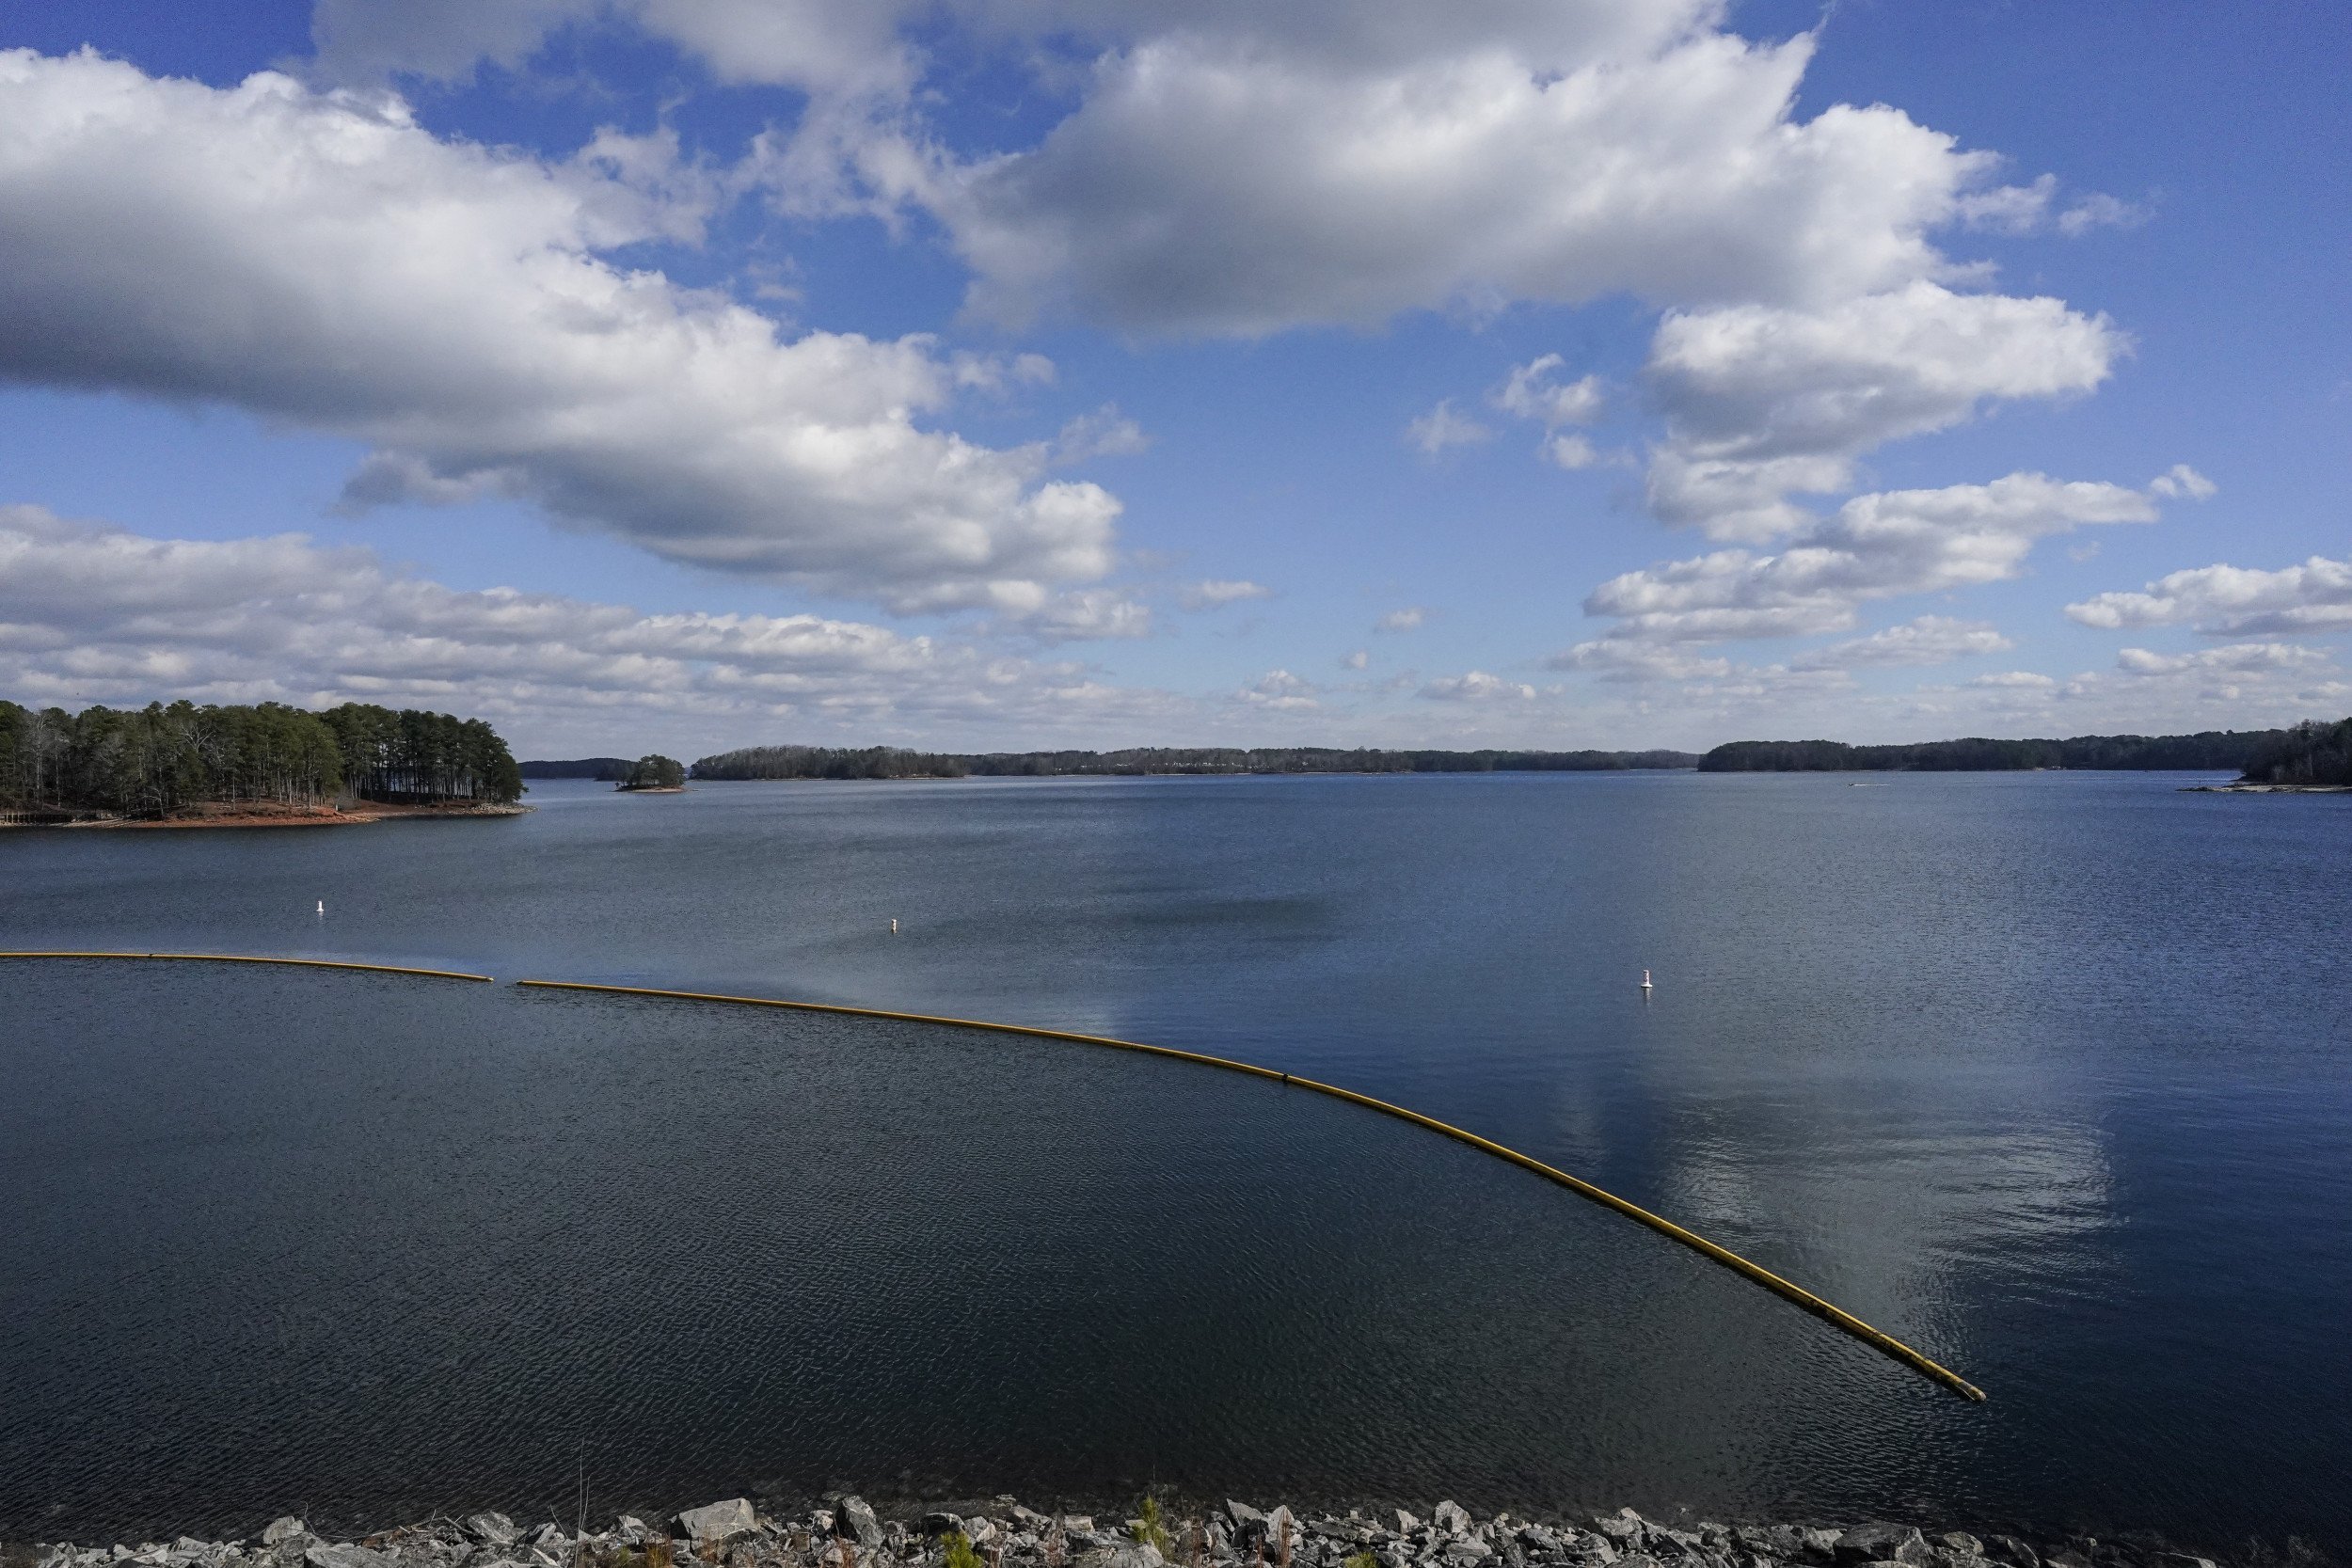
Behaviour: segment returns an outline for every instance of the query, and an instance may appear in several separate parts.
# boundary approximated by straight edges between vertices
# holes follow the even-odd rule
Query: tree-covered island
[[[629,766],[625,775],[616,784],[616,790],[630,792],[674,792],[684,790],[687,775],[686,766],[674,759],[659,754],[652,754],[641,758]]]
[[[0,701],[0,823],[19,825],[92,821],[232,823],[363,820],[392,815],[504,815],[516,811],[523,781],[506,744],[485,721],[351,703],[320,713],[278,704],[199,706],[185,701],[126,711],[94,706],[74,714]]]

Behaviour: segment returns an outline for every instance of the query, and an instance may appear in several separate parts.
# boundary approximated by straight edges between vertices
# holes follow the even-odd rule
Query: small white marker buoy
[[[898,934],[898,922],[895,917],[890,922],[890,930],[893,935]]]
[[[323,917],[324,912],[324,903],[321,899],[317,904],[317,913]]]
[[[1641,989],[1647,992],[1653,989],[1653,984],[1649,969],[1644,969],[1641,983]]]

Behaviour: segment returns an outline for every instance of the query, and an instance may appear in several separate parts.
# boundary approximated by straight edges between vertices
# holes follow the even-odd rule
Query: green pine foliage
[[[1166,1558],[1172,1550],[1160,1505],[1155,1496],[1147,1495],[1142,1499],[1137,1517],[1131,1525],[1131,1535],[1137,1544],[1154,1547]]]
[[[485,722],[351,704],[320,714],[274,703],[245,706],[151,704],[143,709],[32,710],[0,700],[0,811],[93,812],[152,818],[200,804],[264,802],[291,806],[323,805],[347,794],[373,800],[513,802],[523,790],[519,771],[503,740]]]
[[[336,734],[350,787],[364,800],[513,803],[522,793],[521,774],[503,739],[485,721],[418,710],[392,710],[370,705],[345,704],[319,716]]]
[[[2257,748],[2244,766],[2246,782],[2280,784],[2352,786],[2352,717],[2330,724],[2309,721],[2279,733]]]
[[[676,760],[655,753],[642,758],[630,766],[616,786],[623,790],[671,789],[683,787],[686,781],[686,768]]]

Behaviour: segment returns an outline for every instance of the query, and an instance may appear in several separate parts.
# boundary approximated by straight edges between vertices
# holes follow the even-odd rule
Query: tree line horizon
[[[1538,771],[1603,771],[1643,768],[1689,768],[1700,761],[1694,753],[1662,750],[1634,752],[1498,750],[1474,751],[1295,748],[1133,748],[1105,752],[1083,750],[978,753],[925,752],[885,747],[847,749],[786,745],[748,748],[700,758],[691,767],[691,777],[709,780],[993,777]]]
[[[320,712],[275,703],[239,705],[151,703],[142,709],[35,710],[0,699],[0,810],[39,816],[87,814],[151,818],[202,805],[251,803],[310,808],[347,799],[389,803],[514,803],[524,790],[521,773],[505,742],[486,721],[433,712],[347,703]]]
[[[1146,748],[955,753],[880,746],[860,748],[782,745],[741,748],[699,758],[687,771],[695,780],[882,779],[1119,775],[1670,770],[1776,771],[2239,770],[2254,782],[2330,782],[2344,764],[2329,759],[2352,747],[2352,719],[2336,725],[2309,722],[2286,730],[2210,731],[2172,736],[2113,735],[2017,739],[1981,737],[1883,745],[1811,740],[1728,742],[1703,754],[1674,751],[1578,751],[1292,748]],[[524,763],[526,776],[624,779],[635,765],[620,757]]]
[[[256,802],[311,807],[331,800],[513,803],[530,778],[596,777],[635,788],[675,787],[686,779],[723,780],[1635,770],[1742,771],[2237,770],[2250,783],[2352,785],[2352,719],[2270,730],[2009,739],[1979,737],[1888,745],[1855,745],[1825,740],[1730,742],[1707,752],[1280,748],[1142,748],[979,753],[786,745],[742,748],[700,758],[688,768],[665,756],[518,763],[487,721],[350,702],[320,712],[278,704],[199,706],[185,700],[134,709],[35,710],[0,699],[0,812],[158,816],[200,804]]]

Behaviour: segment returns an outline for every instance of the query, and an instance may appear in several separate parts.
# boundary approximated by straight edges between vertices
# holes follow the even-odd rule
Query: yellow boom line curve
[[[309,959],[278,957],[183,953],[110,951],[0,951],[0,958],[95,959],[132,959],[259,964],[355,971],[491,983],[491,976],[432,969],[346,961]]]
[[[1353,1091],[1261,1066],[1199,1053],[1094,1035],[1014,1024],[839,1005],[588,983],[525,979],[517,987],[751,1006],[940,1025],[1118,1049],[1242,1073],[1329,1096],[1436,1132],[1540,1176],[1641,1224],[1749,1279],[1968,1401],[1984,1402],[1983,1391],[1946,1367],[1826,1300],[1743,1257],[1600,1187],[1475,1133],[1398,1105]]]

